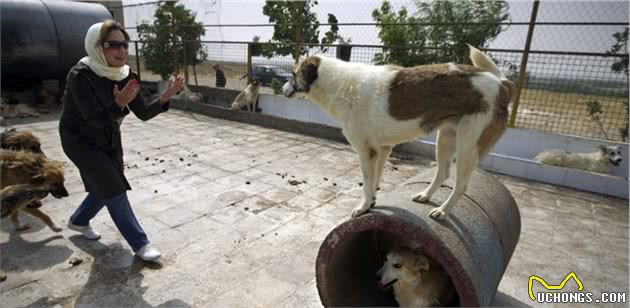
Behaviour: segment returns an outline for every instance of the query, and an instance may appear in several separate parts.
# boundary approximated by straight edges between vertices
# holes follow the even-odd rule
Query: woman
[[[167,88],[156,101],[146,104],[139,95],[140,85],[126,63],[128,52],[128,44],[129,36],[119,23],[110,20],[90,26],[85,38],[85,48],[88,55],[79,61],[70,71],[67,77],[63,109],[59,125],[60,135],[64,152],[78,168],[86,190],[88,194],[68,222],[68,228],[82,233],[86,239],[98,240],[101,236],[88,224],[102,207],[106,205],[113,221],[136,255],[146,261],[156,261],[160,256],[160,252],[150,246],[146,235],[137,220],[130,206],[126,193],[130,186],[124,174],[120,126],[123,119],[131,110],[139,119],[148,120],[169,109],[168,100],[184,87],[183,79],[179,76],[169,83]]]

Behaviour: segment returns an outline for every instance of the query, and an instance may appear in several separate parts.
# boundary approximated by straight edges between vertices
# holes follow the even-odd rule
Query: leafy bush
[[[273,78],[271,82],[271,87],[275,95],[278,95],[282,93],[282,89],[283,85],[282,82],[275,78]]]

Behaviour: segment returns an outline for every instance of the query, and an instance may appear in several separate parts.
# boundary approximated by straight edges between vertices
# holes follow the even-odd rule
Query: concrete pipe
[[[428,205],[411,202],[412,197],[428,185],[433,175],[433,169],[411,179],[392,192],[381,194],[377,200],[377,206],[369,213],[342,223],[330,232],[320,247],[316,262],[316,283],[323,306],[397,306],[392,292],[379,289],[374,275],[382,265],[386,254],[393,246],[404,245],[422,248],[428,256],[440,264],[449,276],[457,294],[453,302],[447,305],[468,306],[488,306],[496,294],[498,286],[518,241],[520,233],[520,215],[517,205],[508,190],[491,175],[482,171],[476,171],[473,175],[466,194],[452,210],[446,221],[439,222],[430,218],[428,212],[446,199],[454,184],[451,178],[437,191]]]

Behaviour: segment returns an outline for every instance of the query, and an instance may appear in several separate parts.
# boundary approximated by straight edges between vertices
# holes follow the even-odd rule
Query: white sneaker
[[[137,256],[142,259],[142,260],[152,262],[150,261],[155,261],[160,258],[161,255],[159,251],[154,248],[149,244],[145,245],[141,249],[136,252],[136,256]]]
[[[101,238],[101,235],[89,225],[87,226],[80,226],[72,224],[69,220],[67,227],[72,230],[76,231],[81,232],[86,239],[93,240],[97,240]]]

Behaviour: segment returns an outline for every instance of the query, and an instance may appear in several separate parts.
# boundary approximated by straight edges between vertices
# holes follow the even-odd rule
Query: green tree
[[[626,76],[626,80],[628,80],[628,56],[627,52],[628,30],[627,26],[624,31],[612,34],[616,41],[607,53],[610,54],[621,54],[621,57],[611,65],[611,71],[618,73],[624,73]],[[586,102],[587,110],[592,121],[596,122],[598,124],[606,139],[609,139],[602,124],[601,117],[603,113],[601,104],[597,101],[592,101],[590,102]],[[623,141],[628,141],[629,125],[629,105],[627,97],[623,102],[625,113],[625,125],[619,129],[619,132]]]
[[[404,66],[410,66],[433,63],[452,62],[463,62],[468,43],[474,46],[484,47],[498,35],[505,28],[500,23],[509,20],[508,5],[505,1],[447,0],[436,0],[428,2],[419,0],[415,0],[416,12],[412,17],[404,6],[396,13],[387,0],[382,3],[381,7],[372,11],[372,17],[379,25],[379,38],[387,48],[382,52],[375,55],[374,62],[380,64],[396,64]],[[427,23],[431,25],[414,25],[414,23]],[[462,24],[464,23],[481,23],[478,25]]]
[[[274,24],[274,32],[271,40],[262,49],[262,54],[267,57],[271,57],[275,55],[291,55],[296,62],[300,55],[306,54],[308,49],[320,44],[320,39],[319,22],[316,14],[311,10],[319,3],[315,0],[297,1],[273,1],[267,0],[263,8],[263,14],[269,17],[269,22]],[[330,30],[326,32],[321,40],[321,44],[328,44],[333,43],[339,38],[338,33],[337,18],[332,14],[328,14],[328,23],[332,24]]]
[[[619,60],[612,64],[611,67],[612,71],[619,73],[624,73],[626,76],[626,80],[628,80],[629,72],[628,67],[629,59],[627,46],[628,40],[629,29],[627,26],[624,31],[615,33],[613,35],[614,39],[615,37],[616,42],[607,53],[612,54],[617,54],[621,53],[623,56],[619,58]],[[623,101],[625,112],[625,125],[618,129],[623,141],[627,141],[629,133],[629,111],[630,113],[629,102],[626,96],[624,103]]]
[[[628,64],[629,61],[627,45],[628,41],[629,28],[627,26],[624,31],[615,33],[613,35],[614,39],[615,37],[616,42],[607,53],[612,54],[617,54],[621,53],[623,56],[619,60],[612,64],[611,68],[614,72],[623,73],[627,76],[629,75]]]
[[[140,40],[143,41],[142,51],[147,69],[159,74],[163,80],[167,80],[170,74],[179,72],[185,63],[189,65],[194,63],[197,64],[206,59],[207,55],[200,41],[200,37],[206,33],[203,24],[195,21],[196,14],[187,9],[182,5],[174,1],[167,1],[161,3],[155,13],[153,24],[143,22],[138,28]]]
[[[589,114],[590,119],[594,122],[599,126],[600,130],[606,139],[608,140],[609,138],[603,125],[601,117],[602,117],[603,113],[601,104],[597,101],[587,101],[589,102],[585,102],[587,110]]]
[[[273,91],[274,94],[277,95],[281,94],[282,92],[283,83],[276,78],[272,78],[271,83],[271,87]]]
[[[623,101],[625,113],[625,126],[620,128],[619,127],[619,132],[623,141],[628,141],[630,121],[629,117],[630,109],[629,102],[627,98],[625,101]]]

